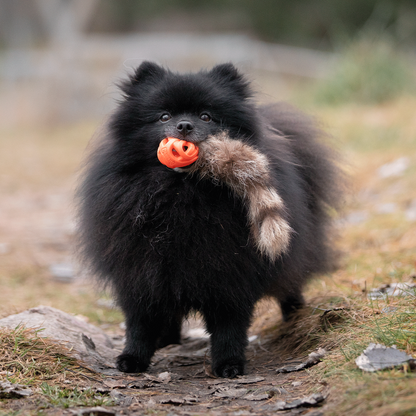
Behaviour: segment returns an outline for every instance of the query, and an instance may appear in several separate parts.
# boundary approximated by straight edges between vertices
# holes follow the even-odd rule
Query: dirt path
[[[313,382],[305,371],[278,374],[276,370],[284,366],[300,364],[301,360],[292,359],[281,361],[263,347],[259,339],[252,341],[247,349],[247,375],[233,379],[224,379],[216,378],[211,375],[209,361],[209,343],[206,338],[185,338],[182,345],[171,345],[160,350],[156,353],[149,371],[145,374],[135,375],[122,374],[114,370],[108,370],[102,389],[107,392],[118,401],[116,412],[127,414],[141,414],[149,410],[166,412],[171,415],[202,414],[263,415],[284,410],[284,414],[317,416],[323,414],[312,404],[301,404],[299,399],[311,398],[322,404],[327,392],[322,385],[320,395],[310,396]]]

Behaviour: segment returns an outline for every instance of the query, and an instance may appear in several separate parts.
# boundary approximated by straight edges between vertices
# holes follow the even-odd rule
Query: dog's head
[[[124,97],[112,122],[112,128],[120,139],[129,141],[134,140],[140,141],[145,140],[157,144],[165,137],[172,137],[192,142],[197,144],[211,135],[217,134],[221,131],[227,131],[230,137],[249,138],[254,135],[255,125],[255,111],[251,103],[251,93],[248,83],[232,64],[224,64],[216,66],[211,71],[203,71],[196,73],[180,74],[174,73],[154,63],[144,61],[121,87]]]

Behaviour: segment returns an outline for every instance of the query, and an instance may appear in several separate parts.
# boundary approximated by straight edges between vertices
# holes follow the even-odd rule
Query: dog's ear
[[[135,71],[135,72],[130,78],[131,84],[133,85],[138,84],[151,79],[160,79],[166,74],[166,70],[162,67],[153,62],[148,61],[144,61]]]
[[[148,61],[144,61],[134,72],[134,73],[130,75],[128,80],[124,81],[119,85],[121,89],[125,94],[130,95],[132,91],[132,87],[146,82],[160,80],[166,74],[166,70],[162,67],[152,62]]]
[[[219,82],[225,86],[231,86],[236,93],[244,98],[249,98],[252,94],[249,87],[249,82],[245,78],[237,69],[232,63],[226,63],[215,66],[209,73],[212,78],[216,81]]]
[[[211,73],[211,74],[219,78],[226,79],[229,81],[241,80],[242,78],[241,74],[240,74],[235,66],[231,63],[226,63],[218,65],[212,68]]]

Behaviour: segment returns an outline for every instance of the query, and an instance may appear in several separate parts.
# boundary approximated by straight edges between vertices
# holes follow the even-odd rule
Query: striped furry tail
[[[247,207],[249,222],[252,236],[258,249],[262,254],[267,256],[273,261],[288,250],[292,230],[288,223],[283,217],[285,207],[282,199],[270,184],[269,164],[267,158],[256,149],[238,140],[230,139],[226,133],[222,133],[216,136],[211,136],[199,144],[199,158],[190,169],[190,173],[197,173],[202,178],[209,179],[218,184],[225,184],[237,195],[242,198]]]

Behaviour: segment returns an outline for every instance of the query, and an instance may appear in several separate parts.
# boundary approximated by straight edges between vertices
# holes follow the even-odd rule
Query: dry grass
[[[354,191],[348,207],[349,211],[364,213],[364,220],[344,226],[341,245],[345,255],[343,267],[333,275],[324,277],[310,286],[310,293],[315,294],[319,291],[335,292],[349,299],[350,310],[342,313],[347,316],[342,324],[325,335],[321,342],[328,345],[333,339],[335,345],[323,364],[310,371],[311,375],[330,383],[332,400],[326,409],[325,415],[410,415],[416,413],[415,404],[416,377],[414,373],[407,373],[402,370],[391,370],[373,374],[363,374],[355,365],[354,360],[371,341],[390,345],[394,345],[416,356],[416,321],[414,296],[373,301],[367,299],[365,291],[387,283],[411,281],[416,272],[416,222],[406,219],[406,211],[412,201],[416,200],[415,176],[416,156],[416,121],[414,116],[415,98],[407,97],[388,104],[371,107],[347,106],[337,110],[325,110],[324,117],[330,123],[336,119],[334,133],[341,141],[350,162]],[[409,159],[409,167],[403,174],[383,179],[378,173],[379,166],[404,156]],[[383,213],[379,208],[388,203],[396,205],[392,213]],[[382,313],[384,307],[395,308],[393,313]]]
[[[16,384],[30,387],[32,394],[25,399],[1,398],[0,403],[0,415],[27,415],[48,414],[47,409],[65,408],[79,406],[113,405],[114,401],[110,397],[99,394],[91,387],[92,383],[102,381],[102,377],[79,365],[69,349],[64,345],[39,336],[39,330],[29,329],[18,327],[13,330],[0,328],[0,371],[1,379]],[[56,410],[52,410],[52,414],[58,414]]]
[[[309,306],[300,311],[294,319],[288,322],[277,321],[272,325],[265,323],[274,321],[265,313],[261,314],[255,321],[252,330],[260,334],[267,340],[268,350],[273,350],[281,357],[305,354],[315,348],[321,347],[340,357],[343,356],[345,360],[349,361],[359,355],[369,342],[382,343],[389,346],[394,345],[410,354],[416,354],[416,312],[410,309],[415,301],[400,297],[387,299],[373,300],[361,297],[331,297],[310,299]]]
[[[406,367],[368,374],[359,370],[354,361],[371,342],[390,346],[394,345],[412,355],[416,356],[416,325],[415,298],[395,297],[374,301],[368,299],[365,293],[359,296],[316,298],[310,300],[310,305],[298,314],[292,322],[284,323],[271,319],[267,312],[260,313],[255,322],[254,330],[260,333],[265,341],[263,346],[281,359],[292,357],[306,356],[313,349],[320,347],[327,349],[327,354],[322,363],[308,370],[310,392],[316,392],[322,385],[329,386],[330,399],[324,409],[325,416],[394,415],[412,415],[415,409],[416,374]]]
[[[68,348],[64,345],[39,336],[39,330],[29,329],[22,327],[18,327],[13,330],[4,328],[0,328],[0,365],[2,377],[13,383],[38,387],[46,381],[55,385],[62,385],[69,382],[79,384],[84,383],[88,371],[80,367]]]

